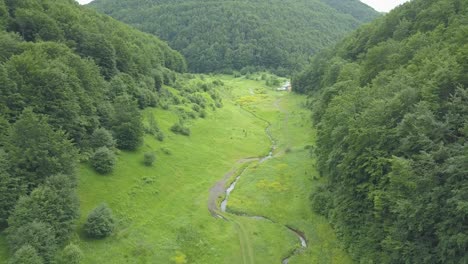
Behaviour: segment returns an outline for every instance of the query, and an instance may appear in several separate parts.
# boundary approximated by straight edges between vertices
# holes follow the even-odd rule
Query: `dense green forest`
[[[79,203],[76,191],[77,182],[76,169],[78,162],[89,162],[100,173],[108,173],[116,163],[115,155],[119,150],[134,150],[141,144],[144,133],[152,134],[162,141],[165,137],[159,130],[155,117],[148,118],[144,125],[140,110],[146,107],[167,107],[171,105],[181,104],[181,120],[174,125],[186,133],[190,132],[184,125],[184,118],[194,118],[205,115],[205,107],[221,107],[221,102],[213,88],[215,84],[193,85],[189,87],[179,80],[186,69],[185,58],[156,37],[138,31],[96,11],[82,7],[72,0],[0,0],[0,220],[0,229],[6,236],[12,256],[10,263],[75,263],[80,254],[79,248],[72,244],[66,245],[74,232],[79,213]],[[91,216],[86,229],[91,237],[99,237],[111,230],[107,208],[99,209]],[[164,87],[169,84],[177,88],[181,97],[176,97]],[[151,162],[155,159],[149,154],[147,159]]]
[[[312,65],[293,80],[294,90],[311,94],[310,108],[313,112],[313,120],[318,129],[317,145],[314,151],[321,175],[328,180],[311,198],[313,209],[328,217],[352,256],[361,263],[468,263],[468,257],[468,92],[468,2],[460,0],[413,0],[370,24],[362,27],[335,47],[314,57]]]
[[[357,26],[378,16],[376,11],[357,0],[350,1],[314,0],[276,0],[272,1],[258,0],[216,1],[196,0],[186,1],[160,0],[156,1],[138,0],[131,1],[109,0],[95,0],[90,6],[115,18],[130,24],[143,31],[151,33],[168,41],[171,47],[181,52],[187,60],[190,70],[194,72],[214,72],[238,70],[248,66],[252,72],[257,68],[266,68],[284,74],[300,69],[308,60],[311,55],[337,41]]]
[[[285,262],[320,260],[329,263],[353,261],[335,240],[335,233],[356,263],[468,263],[468,2],[464,0],[413,0],[382,16],[357,0],[255,0],[217,1],[197,0],[96,0],[89,6],[108,14],[113,18],[70,0],[0,0],[0,263],[95,263],[96,259],[129,262],[217,263],[222,259],[227,263],[255,263],[268,257]],[[236,177],[232,187],[240,180],[227,212],[213,217],[205,206],[209,188],[237,160],[235,167],[222,178]],[[276,88],[286,80],[266,72],[252,74],[265,68],[283,76],[293,72],[292,90],[309,96],[307,104],[302,96],[279,92]],[[193,72],[236,72],[235,76],[189,74]],[[311,109],[314,128],[308,122],[305,106]],[[258,162],[255,166],[241,165],[244,161]],[[125,21],[145,33],[114,19]],[[214,204],[224,197],[214,196]]]

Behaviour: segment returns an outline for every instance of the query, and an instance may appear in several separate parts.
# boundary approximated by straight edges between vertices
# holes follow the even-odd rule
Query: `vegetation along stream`
[[[234,213],[227,211],[228,200],[231,194],[234,190],[238,182],[243,175],[247,168],[256,162],[261,163],[265,162],[274,157],[274,153],[277,148],[276,142],[272,135],[271,130],[272,123],[260,117],[254,113],[244,108],[243,109],[259,119],[267,123],[268,125],[265,130],[265,132],[271,143],[271,147],[268,155],[261,157],[254,158],[250,157],[244,158],[237,161],[236,164],[248,164],[240,169],[235,168],[224,175],[223,179],[216,183],[211,190],[209,205],[209,209],[213,216],[230,222],[230,218],[225,216],[226,213],[234,214],[260,221],[268,221],[274,223],[278,223],[268,218],[263,216]],[[291,227],[284,225],[284,226],[298,237],[302,248],[307,248],[307,240],[304,233]],[[233,182],[225,190],[220,187],[226,186],[227,182],[234,174],[237,169],[238,173]],[[291,257],[299,251],[295,250],[282,260],[282,264],[288,264]],[[219,209],[216,200],[224,191],[224,199],[221,201]],[[286,112],[279,107],[280,98],[274,104],[276,108],[282,112]]]

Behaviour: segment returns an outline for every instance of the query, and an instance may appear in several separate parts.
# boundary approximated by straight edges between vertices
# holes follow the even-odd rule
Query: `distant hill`
[[[341,13],[348,14],[352,16],[356,19],[362,22],[369,22],[376,18],[377,15],[375,10],[363,3],[359,0],[319,0],[322,2],[334,8]]]
[[[134,0],[130,1],[110,0],[95,0],[90,6],[117,19],[132,25],[141,30],[156,35],[169,42],[170,46],[179,51],[186,57],[190,70],[197,72],[210,72],[230,69],[239,70],[247,66],[253,66],[279,70],[279,72],[293,71],[298,69],[307,62],[310,56],[320,50],[329,46],[360,25],[378,16],[376,11],[358,1],[346,1],[345,5],[341,1],[325,0],[259,0],[253,1],[239,0],[235,1],[179,0]]]

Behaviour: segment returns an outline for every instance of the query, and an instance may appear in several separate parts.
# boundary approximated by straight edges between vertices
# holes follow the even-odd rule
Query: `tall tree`
[[[114,103],[115,113],[113,123],[113,130],[115,133],[115,137],[117,141],[117,147],[127,150],[133,150],[137,148],[142,142],[143,132],[142,117],[137,105],[136,101],[132,99],[127,95],[123,95],[116,98]]]
[[[77,152],[73,145],[62,130],[54,131],[51,126],[47,123],[47,117],[36,114],[29,108],[26,108],[20,116],[18,121],[12,127],[5,149],[9,157],[11,164],[10,173],[21,180],[24,184],[28,185],[28,189],[31,190],[35,187],[44,182],[48,176],[60,173],[73,174],[75,168]]]
[[[15,230],[33,222],[41,222],[47,224],[51,229],[54,235],[54,240],[61,244],[68,240],[74,228],[75,222],[79,214],[79,201],[75,189],[76,184],[71,176],[59,174],[48,178],[45,183],[32,191],[30,195],[21,197],[17,203],[14,210],[8,220],[9,230]]]

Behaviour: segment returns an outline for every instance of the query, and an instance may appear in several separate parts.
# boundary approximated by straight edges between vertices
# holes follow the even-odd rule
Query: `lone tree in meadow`
[[[96,238],[103,238],[109,236],[114,230],[115,226],[115,222],[114,218],[112,214],[112,210],[105,204],[102,204],[97,207],[89,214],[86,222],[84,226],[84,230],[89,237]]]
[[[156,159],[156,157],[155,153],[151,152],[148,152],[144,154],[144,161],[143,161],[145,166],[152,166]]]

